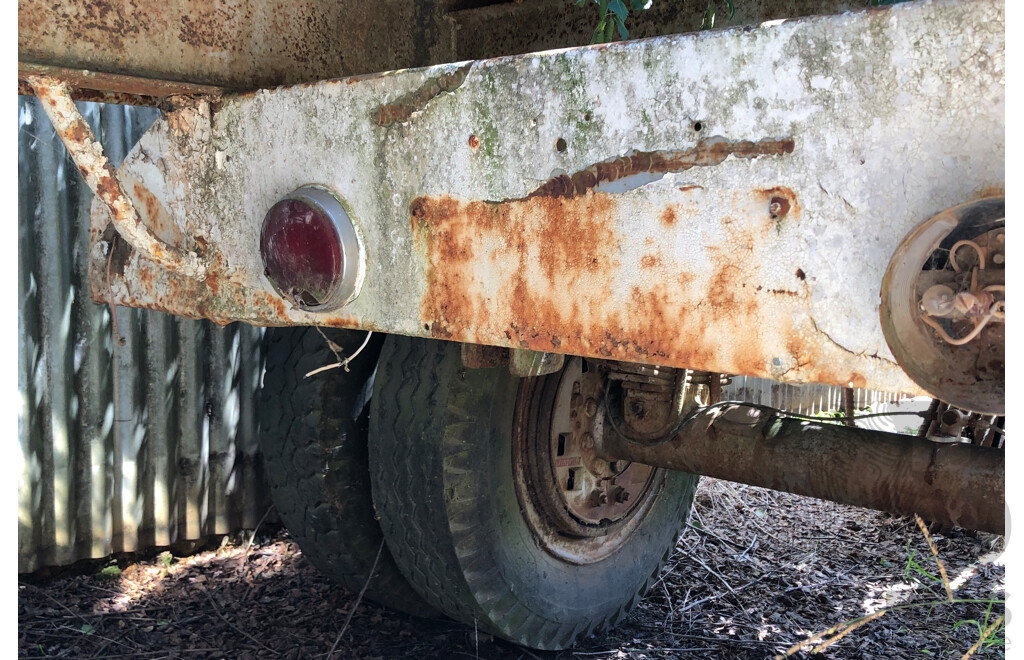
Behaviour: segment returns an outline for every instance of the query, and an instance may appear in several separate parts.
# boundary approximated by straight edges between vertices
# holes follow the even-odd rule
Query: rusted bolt
[[[593,417],[597,414],[598,405],[595,399],[592,398],[588,398],[585,403],[584,413],[589,417]]]
[[[1005,259],[1004,254],[996,254],[991,257],[994,264],[1000,265],[1004,263]]]
[[[607,494],[599,489],[595,489],[588,495],[587,501],[590,507],[595,508],[603,505],[607,503]]]
[[[1005,242],[1005,234],[1000,233],[1002,234],[998,234],[995,236],[995,240],[1001,244]]]
[[[470,136],[468,142],[469,146],[474,150],[478,150],[480,143],[478,136],[474,134]]]
[[[786,215],[790,208],[790,201],[784,197],[777,196],[771,198],[769,206],[769,212],[773,219]]]
[[[773,366],[781,366],[782,362],[781,358],[777,357],[773,357],[772,362]]]
[[[580,440],[581,446],[583,449],[588,451],[594,449],[594,439],[593,435],[589,431],[582,434]]]
[[[645,403],[641,400],[635,400],[631,402],[630,407],[631,412],[638,418],[643,418],[646,414],[647,411]]]
[[[628,501],[630,497],[630,495],[628,491],[620,486],[619,486],[614,489],[614,501],[617,503],[624,503]]]

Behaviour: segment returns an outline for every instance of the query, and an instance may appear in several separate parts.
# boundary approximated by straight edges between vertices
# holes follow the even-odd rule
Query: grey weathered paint
[[[224,329],[207,322],[178,320],[164,314],[118,307],[118,325],[126,340],[113,357],[109,308],[92,302],[88,294],[89,207],[92,197],[35,99],[19,97],[19,393],[19,436],[21,467],[19,479],[18,570],[22,572],[83,559],[182,541],[254,526],[270,504],[258,472],[253,399],[259,379],[259,329],[238,323]],[[117,163],[158,112],[80,103],[93,129],[98,132],[108,155]],[[184,457],[208,462],[209,480],[187,486],[179,463]],[[210,401],[214,419],[204,428],[206,402]]]
[[[878,291],[889,257],[910,228],[945,208],[1002,189],[1004,182],[1003,5],[997,0],[934,0],[866,12],[802,19],[770,25],[475,62],[457,90],[436,94],[403,121],[383,127],[371,119],[433,79],[461,70],[456,64],[227,97],[211,119],[198,106],[173,113],[150,131],[120,173],[133,188],[157,199],[147,220],[176,224],[215,257],[205,282],[196,282],[131,255],[113,284],[118,300],[187,316],[275,325],[317,323],[775,378],[919,392],[892,359],[877,322]],[[329,185],[349,203],[366,242],[367,274],[360,297],[337,313],[318,315],[289,308],[264,279],[256,242],[264,213],[281,196],[310,181]],[[590,191],[566,199],[529,196],[556,173],[574,172],[637,152],[692,153],[696,162],[619,193]],[[105,243],[93,245],[95,297],[104,296]],[[733,155],[720,159],[695,147],[705,137],[720,136]],[[741,145],[776,145],[754,159]],[[101,208],[94,217],[100,227],[107,223]],[[572,261],[584,252],[598,261]]]

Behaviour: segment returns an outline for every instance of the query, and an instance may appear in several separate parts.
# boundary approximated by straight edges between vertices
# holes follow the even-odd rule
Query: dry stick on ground
[[[961,660],[968,660],[981,646],[984,642],[1003,622],[1005,615],[1000,615],[989,627],[984,630],[976,643],[962,656]]]
[[[954,601],[954,597],[945,567],[938,554],[938,551],[924,522],[919,515],[915,514],[915,518],[918,526],[922,532],[937,563],[940,573],[942,582],[944,586],[950,601]]]
[[[249,553],[258,530],[275,506],[272,503],[271,505],[256,525],[244,549],[242,556],[243,564],[248,562]]]
[[[349,625],[354,613],[358,607],[372,579],[382,552],[384,545],[384,540],[382,539],[376,556],[366,581],[358,595],[356,600],[350,609],[342,627],[337,637],[328,654],[327,660],[331,660],[337,647],[341,640]]]
[[[742,591],[762,581],[773,574],[786,569],[801,561],[805,561],[815,554],[812,552],[783,566],[769,570],[758,578],[750,581],[731,592],[735,595],[737,592]],[[720,593],[696,601],[671,614],[681,614],[701,604],[722,598],[725,595]]]
[[[220,618],[232,628],[252,641],[262,648],[276,656],[281,654],[279,652],[268,647],[250,634],[239,628],[224,616],[220,611],[212,597],[205,587],[197,585],[206,596],[215,612]]]
[[[834,636],[817,646],[812,650],[812,654],[818,654],[823,650],[839,641],[849,633],[875,619],[879,618],[886,613],[885,610],[880,610],[858,621],[840,625],[838,630],[834,631]]]

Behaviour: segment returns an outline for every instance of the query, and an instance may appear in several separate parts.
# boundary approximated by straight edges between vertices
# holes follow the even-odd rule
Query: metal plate
[[[267,90],[227,99],[212,117],[200,106],[173,113],[148,132],[121,170],[125,186],[150,226],[174,225],[211,259],[205,281],[190,280],[132,256],[115,255],[113,293],[120,302],[189,316],[269,325],[314,323],[773,378],[897,391],[919,392],[893,360],[877,322],[878,292],[889,258],[909,229],[940,210],[1002,189],[1004,181],[1004,27],[1002,2],[945,0],[747,28],[653,39]],[[258,250],[259,225],[268,208],[288,192],[307,183],[326,185],[347,202],[366,242],[367,277],[358,299],[337,313],[317,315],[290,308],[263,279]],[[94,297],[106,299],[104,242],[93,247]],[[105,227],[105,211],[97,208],[94,222]]]

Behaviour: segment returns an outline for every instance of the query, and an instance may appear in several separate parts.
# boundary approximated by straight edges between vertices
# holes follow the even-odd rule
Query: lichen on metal
[[[903,236],[936,212],[1004,187],[1004,5],[996,0],[940,0],[765,25],[403,71],[225,97],[208,124],[183,122],[176,112],[157,122],[121,168],[129,194],[156,200],[141,215],[152,226],[174,227],[214,255],[205,281],[195,281],[134,255],[115,265],[114,296],[121,302],[224,323],[239,320],[260,325],[321,324],[770,378],[909,392],[919,391],[891,357],[878,323],[879,286],[890,258]],[[289,306],[264,278],[259,253],[259,227],[267,209],[293,189],[311,183],[328,187],[345,202],[366,243],[366,278],[359,297],[336,312],[314,314]],[[737,153],[649,173],[633,162],[639,154],[700,154],[702,145],[763,145],[753,159]],[[411,100],[415,111],[381,122],[380,108]],[[103,248],[93,250],[94,297],[107,296],[96,275]],[[553,195],[530,195],[554,180],[573,183]],[[629,174],[602,181],[597,169],[618,164]],[[466,77],[444,94],[437,80],[456,80]],[[578,187],[573,173],[591,173]]]

